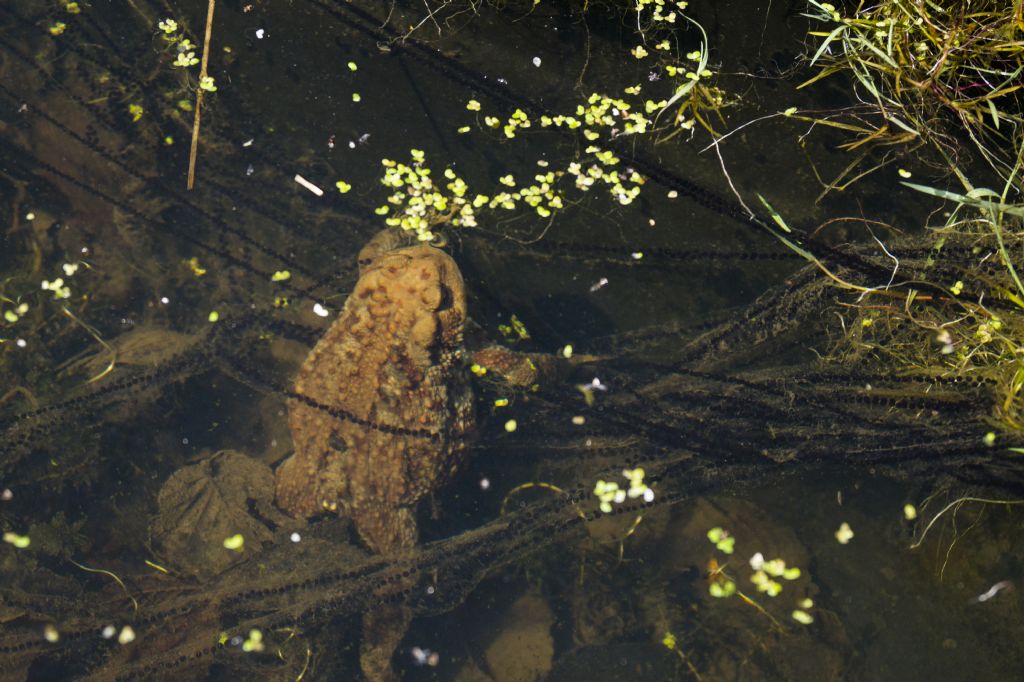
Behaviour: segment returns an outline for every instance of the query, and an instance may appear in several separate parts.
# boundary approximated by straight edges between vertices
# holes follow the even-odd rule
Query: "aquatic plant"
[[[803,118],[854,133],[856,139],[842,146],[865,157],[868,149],[886,152],[872,169],[887,165],[924,145],[938,163],[968,165],[961,157],[970,146],[1002,182],[1016,173],[1024,132],[1024,104],[1021,77],[1024,72],[1024,48],[1017,37],[1022,23],[1022,3],[996,0],[977,2],[962,0],[944,3],[905,1],[869,3],[859,2],[848,14],[831,3],[809,0],[806,16],[826,27],[811,32],[816,44],[812,47],[809,64],[819,72],[800,87],[804,87],[830,76],[844,75],[851,79],[860,102],[833,116]],[[844,186],[842,174],[829,184],[834,187]],[[901,150],[898,156],[887,150]]]
[[[712,113],[722,119],[721,110],[731,102],[725,91],[712,84],[707,34],[699,23],[685,14],[686,1],[644,0],[635,6],[638,37],[644,42],[656,40],[653,56],[641,43],[630,51],[638,61],[652,55],[656,71],[651,71],[650,85],[637,84],[624,87],[621,98],[595,90],[571,112],[559,113],[543,110],[530,113],[517,106],[505,117],[489,114],[475,97],[466,101],[466,110],[475,113],[478,131],[501,130],[500,141],[506,143],[529,131],[558,130],[574,138],[578,148],[571,158],[564,160],[537,159],[531,185],[517,179],[520,173],[507,172],[496,179],[501,188],[490,188],[469,198],[469,184],[449,166],[444,167],[445,186],[435,185],[423,151],[413,148],[409,164],[382,158],[385,171],[380,183],[394,191],[388,198],[390,206],[379,206],[375,212],[386,217],[386,224],[414,233],[421,242],[435,239],[430,227],[444,225],[476,227],[479,209],[513,211],[525,204],[542,219],[550,219],[571,202],[565,184],[582,193],[601,186],[622,207],[634,203],[647,179],[617,153],[615,148],[631,138],[649,136],[664,142],[699,123],[715,137],[709,118]],[[677,59],[679,37],[675,29],[676,21],[696,27],[702,37],[698,48],[687,53],[684,61]],[[458,134],[471,133],[473,126],[458,126]],[[347,182],[338,181],[343,194],[351,187]],[[673,112],[662,125],[657,122],[667,112]],[[659,82],[663,71],[667,76],[664,83]]]
[[[780,556],[767,561],[761,552],[755,552],[748,561],[750,571],[749,582],[753,584],[758,592],[770,598],[777,597],[783,590],[783,584],[780,580],[790,582],[798,580],[803,574],[800,568],[795,566],[787,566],[787,562]],[[713,557],[707,564],[707,576],[708,594],[715,599],[725,599],[735,595],[758,612],[768,618],[772,625],[781,629],[781,624],[764,606],[738,588],[736,579],[726,571],[728,563],[721,563]],[[707,536],[718,551],[728,556],[734,554],[736,538],[723,528],[715,526],[707,531]],[[799,601],[795,610],[791,614],[794,620],[805,625],[812,623],[814,618],[807,612],[813,605],[813,601],[807,597]]]
[[[1004,203],[1006,194],[978,187],[964,195],[905,182],[919,191],[956,202],[956,208],[948,214],[943,224],[930,229],[931,249],[907,248],[899,239],[878,244],[893,262],[893,274],[886,286],[865,288],[849,306],[852,315],[844,324],[844,340],[835,346],[834,357],[839,362],[870,358],[885,363],[904,374],[916,373],[934,376],[942,381],[976,381],[991,386],[991,420],[1004,430],[1018,432],[1024,427],[1022,348],[1020,340],[1024,337],[1021,313],[1024,308],[1024,290],[1012,254],[1023,248],[1021,224],[1024,206]],[[984,428],[976,437],[994,446],[996,438]]]

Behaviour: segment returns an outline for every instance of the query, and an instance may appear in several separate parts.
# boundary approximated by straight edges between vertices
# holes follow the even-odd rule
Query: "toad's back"
[[[314,348],[299,371],[293,391],[301,397],[289,399],[289,423],[296,453],[277,470],[277,504],[294,516],[308,517],[325,510],[337,511],[352,519],[363,541],[376,552],[388,552],[416,544],[415,504],[447,479],[458,465],[466,434],[474,421],[472,393],[463,366],[463,327],[466,319],[464,286],[456,265],[446,253],[424,244],[378,254],[365,268],[339,317]]]

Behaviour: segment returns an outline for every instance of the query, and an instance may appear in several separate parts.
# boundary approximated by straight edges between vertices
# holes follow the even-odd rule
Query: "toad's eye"
[[[439,302],[436,309],[439,312],[451,309],[454,303],[454,298],[452,292],[448,286],[441,284],[440,289],[441,294]]]

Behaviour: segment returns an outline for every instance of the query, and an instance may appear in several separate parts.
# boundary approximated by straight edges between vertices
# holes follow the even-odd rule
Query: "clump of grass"
[[[992,389],[991,422],[1001,430],[1018,434],[1024,431],[1024,282],[1021,277],[1019,254],[1024,253],[1024,202],[1013,202],[1007,198],[1019,184],[1024,167],[1024,149],[1011,169],[1001,192],[974,185],[956,165],[951,169],[965,187],[963,193],[903,181],[906,187],[955,204],[941,226],[926,226],[927,234],[903,238],[890,225],[850,218],[826,222],[863,221],[877,244],[877,255],[861,246],[850,256],[891,270],[887,280],[859,281],[856,271],[822,261],[796,239],[780,214],[761,198],[776,224],[767,229],[789,248],[809,261],[827,276],[822,283],[850,293],[851,297],[838,297],[836,311],[842,330],[826,360],[845,367],[871,363],[896,376],[953,387],[961,383]],[[994,431],[984,435],[984,442],[991,446],[997,438]]]
[[[846,363],[871,356],[901,374],[988,384],[993,388],[992,418],[995,425],[1008,432],[1024,432],[1024,288],[1011,256],[1024,250],[1024,204],[1005,204],[1005,195],[985,188],[970,188],[964,195],[905,182],[908,187],[957,203],[943,225],[932,230],[934,245],[925,255],[919,247],[920,241],[892,244],[885,254],[895,262],[893,279],[888,286],[865,289],[848,308],[853,314],[844,320],[844,337],[834,352],[834,359]]]
[[[821,39],[809,62],[820,71],[802,87],[839,72],[852,75],[862,104],[845,111],[846,116],[817,122],[854,132],[857,138],[844,146],[850,150],[929,145],[947,159],[958,159],[965,148],[973,147],[1003,182],[1012,174],[1021,145],[1024,107],[1024,0],[890,0],[868,3],[862,0],[847,17],[829,3],[810,0],[805,15],[826,25],[828,29],[809,33]],[[837,187],[843,176],[831,184]]]

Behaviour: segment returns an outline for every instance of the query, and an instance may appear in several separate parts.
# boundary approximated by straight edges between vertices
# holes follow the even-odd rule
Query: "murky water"
[[[516,680],[671,679],[1013,679],[1022,668],[1020,592],[989,589],[1022,580],[1016,507],[968,502],[947,512],[912,550],[933,515],[961,495],[1012,501],[1019,464],[985,447],[985,388],[903,383],[884,367],[817,362],[838,341],[836,296],[765,228],[760,193],[799,231],[851,213],[917,231],[930,206],[921,196],[895,193],[887,170],[817,201],[822,185],[851,161],[828,130],[811,135],[778,112],[841,106],[849,95],[838,82],[798,91],[793,66],[808,31],[799,4],[694,3],[670,25],[645,23],[641,37],[633,8],[554,5],[420,5],[300,0],[217,5],[207,67],[217,89],[204,94],[194,191],[185,190],[196,95],[207,5],[199,2],[74,5],[13,2],[0,7],[0,270],[0,401],[0,519],[7,542],[0,547],[0,669],[12,679],[347,679],[359,674],[360,617],[385,605],[407,604],[416,616],[391,661],[400,679]],[[564,374],[525,388],[473,377],[479,421],[459,474],[419,506],[420,549],[392,557],[372,556],[345,521],[328,514],[306,525],[280,516],[265,480],[293,450],[287,420],[292,378],[357,281],[356,253],[402,206],[380,182],[384,159],[415,166],[418,153],[439,188],[450,168],[481,201],[474,227],[436,227],[465,277],[474,340],[562,358]],[[721,117],[708,107],[690,131],[673,124],[674,108],[655,120],[658,133],[628,134],[628,111],[609,104],[610,123],[584,121],[597,93],[630,102],[633,113],[670,96],[687,75],[670,76],[666,62],[692,69],[704,39],[707,35],[709,77],[724,95]],[[171,543],[159,533],[167,480],[225,449],[256,468],[204,474]],[[841,223],[818,234],[820,248],[853,241],[842,267],[875,276],[891,267],[863,229]],[[600,479],[631,487],[622,470],[643,467],[654,498],[614,501],[604,514],[593,488]],[[751,581],[755,553],[795,566],[772,597]],[[486,206],[499,192],[520,192],[513,208]],[[542,214],[521,190],[546,184]],[[905,389],[903,397],[871,397],[869,384]],[[708,541],[713,528],[724,529],[735,545]],[[701,121],[727,137],[716,148]],[[903,518],[907,502],[922,511],[917,522]],[[854,533],[847,545],[835,537],[844,522]],[[237,532],[246,540],[239,550],[223,546]]]

